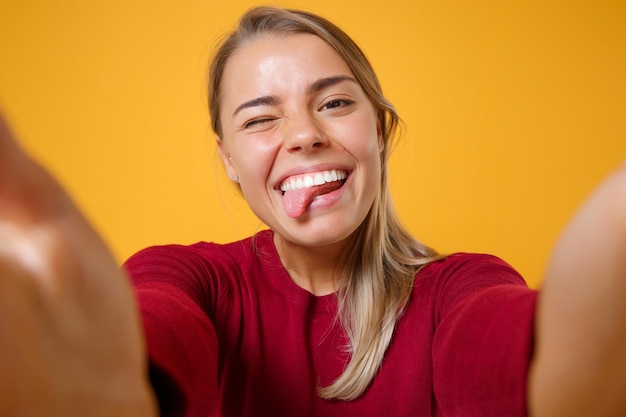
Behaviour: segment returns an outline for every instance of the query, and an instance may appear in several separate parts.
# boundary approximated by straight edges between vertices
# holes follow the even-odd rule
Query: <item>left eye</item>
[[[336,99],[338,100],[332,100],[326,103],[322,106],[322,109],[333,109],[346,106],[354,103],[350,100],[340,99]]]

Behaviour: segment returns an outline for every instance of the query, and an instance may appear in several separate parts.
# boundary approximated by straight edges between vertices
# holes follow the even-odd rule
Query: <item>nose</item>
[[[313,115],[308,112],[302,112],[288,122],[289,129],[286,133],[285,145],[289,152],[309,152],[315,149],[325,147],[328,143],[328,139],[324,133],[320,122]]]

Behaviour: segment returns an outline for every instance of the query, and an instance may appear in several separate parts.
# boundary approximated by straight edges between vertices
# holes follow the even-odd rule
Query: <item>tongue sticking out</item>
[[[333,181],[321,185],[305,188],[285,191],[283,197],[283,202],[285,210],[289,217],[296,218],[302,215],[314,199],[317,196],[325,194],[340,188],[343,184],[343,181]]]

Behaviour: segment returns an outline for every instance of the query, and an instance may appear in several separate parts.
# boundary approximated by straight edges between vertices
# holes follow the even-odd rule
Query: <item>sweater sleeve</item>
[[[461,255],[451,263],[452,267],[445,271],[438,290],[436,307],[437,324],[433,348],[434,388],[438,406],[442,416],[466,416],[521,417],[526,416],[526,393],[527,375],[533,348],[533,332],[536,292],[528,288],[519,274],[504,262],[494,257]]]
[[[206,312],[210,287],[207,283],[206,270],[199,257],[190,248],[179,246],[165,246],[145,249],[132,257],[123,265],[131,279],[137,298],[142,319],[150,364],[150,378],[159,403],[161,417],[188,417],[213,416],[217,401],[217,360],[218,342],[214,327]]]

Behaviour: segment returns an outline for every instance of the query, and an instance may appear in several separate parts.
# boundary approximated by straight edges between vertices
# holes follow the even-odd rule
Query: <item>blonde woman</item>
[[[224,245],[205,243],[151,247],[130,258],[125,265],[133,291],[99,240],[55,183],[18,149],[5,127],[0,144],[0,277],[0,343],[4,349],[0,365],[0,410],[6,415],[134,415],[193,416],[548,416],[619,415],[625,411],[626,366],[625,361],[626,295],[626,174],[621,170],[600,188],[568,229],[556,251],[540,299],[504,261],[488,255],[462,254],[443,256],[412,238],[395,215],[389,193],[387,163],[399,117],[385,97],[366,57],[345,33],[323,18],[306,12],[262,7],[246,12],[235,31],[222,41],[209,68],[209,102],[212,124],[226,171],[256,215],[270,228],[244,240]]]

